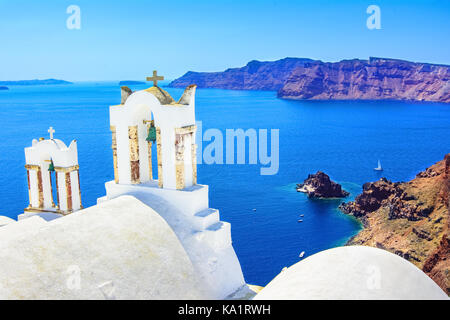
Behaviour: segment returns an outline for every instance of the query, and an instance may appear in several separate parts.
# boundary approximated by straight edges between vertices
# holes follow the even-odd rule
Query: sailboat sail
[[[384,169],[382,169],[380,160],[378,160],[378,167],[373,169],[377,171],[381,171]]]

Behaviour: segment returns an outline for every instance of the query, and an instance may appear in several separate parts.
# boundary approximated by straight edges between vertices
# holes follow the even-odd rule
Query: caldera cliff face
[[[349,241],[347,245],[365,245],[385,249],[406,259],[414,264],[426,273],[445,291],[450,295],[450,245],[449,222],[450,162],[450,154],[447,154],[443,160],[420,173],[412,181],[401,183],[396,183],[383,179],[373,183],[368,183],[364,185],[362,193],[356,197],[354,202],[343,203],[340,207],[343,212],[355,216],[364,223],[364,229]]]
[[[200,88],[214,88],[240,90],[280,90],[294,69],[304,66],[306,63],[313,62],[314,60],[302,58],[286,58],[280,60],[263,62],[254,60],[250,62],[245,66],[240,68],[231,68],[221,72],[196,72],[190,71],[181,77],[175,80],[168,85],[171,87],[179,87],[183,88],[194,83]]]
[[[450,66],[415,63],[392,59],[372,58],[368,60],[346,60],[335,63],[314,62],[295,69],[278,93],[279,97],[288,99],[311,100],[392,100],[450,102]]]
[[[185,87],[194,83],[200,88],[213,88],[243,90],[269,90],[278,91],[278,98],[301,100],[394,100],[415,101],[450,102],[450,66],[444,65],[411,62],[402,60],[379,58],[344,60],[337,62],[325,62],[303,58],[286,58],[281,60],[264,62],[258,61],[251,61],[245,67],[228,69],[223,72],[195,72],[191,71],[170,83],[170,87]]]

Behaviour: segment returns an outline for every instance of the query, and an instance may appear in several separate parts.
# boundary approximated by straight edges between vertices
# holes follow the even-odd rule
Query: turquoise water
[[[284,267],[299,261],[300,252],[305,251],[307,256],[322,250],[343,244],[361,228],[358,222],[340,213],[337,208],[341,200],[308,200],[304,194],[295,192],[295,183],[303,181],[309,173],[322,169],[354,195],[359,193],[364,182],[377,180],[382,176],[398,181],[410,180],[418,172],[441,159],[450,151],[450,106],[442,104],[390,102],[308,102],[277,100],[275,92],[235,91],[212,89],[199,89],[197,93],[196,112],[197,119],[203,121],[203,129],[216,128],[223,130],[227,128],[280,128],[280,167],[277,176],[260,176],[260,165],[198,165],[199,183],[210,185],[210,206],[220,209],[222,220],[231,222],[233,243],[248,283],[265,285]],[[72,138],[78,140],[81,186],[84,206],[94,205],[97,198],[104,195],[104,182],[113,179],[112,158],[108,106],[118,104],[120,100],[119,84],[98,82],[61,86],[10,87],[9,91],[0,92],[0,185],[1,215],[16,217],[28,203],[23,148],[30,145],[33,138],[48,137],[47,128],[52,125],[56,130],[55,136],[68,144]],[[182,93],[181,89],[165,88],[177,99]],[[379,158],[385,170],[381,173],[373,171]],[[300,214],[304,214],[302,223],[297,222]],[[136,86],[132,89],[140,89],[145,87]]]

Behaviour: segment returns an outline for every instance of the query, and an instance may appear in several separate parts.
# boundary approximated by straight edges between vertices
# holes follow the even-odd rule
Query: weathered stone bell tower
[[[197,180],[196,148],[195,139],[195,86],[189,86],[177,103],[166,91],[157,86],[158,80],[164,80],[154,71],[154,76],[146,79],[153,82],[153,86],[148,89],[133,94],[128,88],[122,88],[122,104],[117,106],[111,106],[110,111],[115,182],[119,184],[139,184],[154,181],[152,171],[152,145],[156,142],[157,150],[157,180],[159,188],[176,189],[180,190],[196,184]]]
[[[153,77],[146,79],[153,82],[153,86],[144,90],[133,92],[127,88],[122,88],[122,104],[110,107],[110,123],[112,134],[112,142],[114,170],[114,181],[105,182],[106,196],[99,198],[98,204],[125,195],[132,195],[156,211],[171,227],[184,247],[195,268],[200,279],[211,286],[208,288],[211,297],[222,298],[230,295],[245,284],[239,262],[232,246],[231,237],[231,227],[229,223],[220,221],[219,211],[209,207],[209,186],[197,184],[197,167],[195,135],[196,130],[195,119],[195,85],[188,86],[177,102],[164,90],[157,86],[158,80],[164,80],[154,71]],[[152,172],[152,144],[156,142],[157,170],[157,179]]]
[[[50,139],[40,138],[38,142],[35,138],[32,142],[32,146],[25,148],[25,152],[28,187],[29,199],[29,204],[21,218],[45,212],[65,215],[83,208],[81,201],[81,193],[79,179],[79,170],[77,150],[77,143],[74,139],[68,147],[61,140],[53,138],[54,130],[51,126],[48,131],[50,134]],[[56,199],[53,198],[53,187],[52,180],[53,172],[56,186]]]

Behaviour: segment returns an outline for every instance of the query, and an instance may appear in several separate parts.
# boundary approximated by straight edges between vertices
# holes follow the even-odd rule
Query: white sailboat
[[[378,160],[378,167],[374,168],[375,171],[383,171],[383,168],[382,168],[380,160]]]

